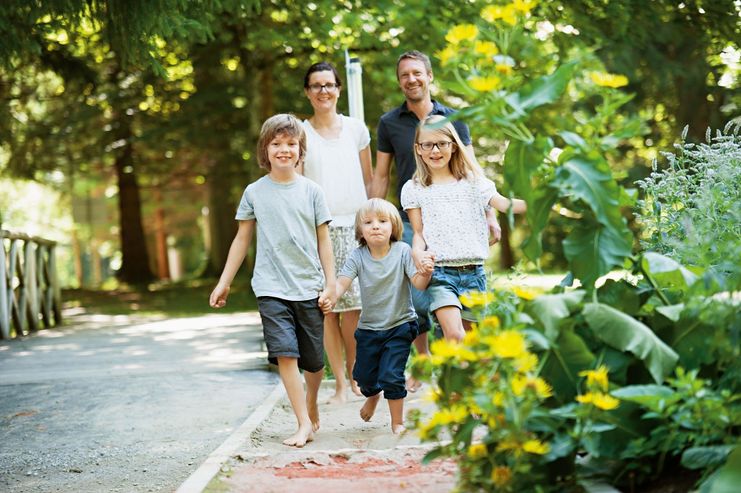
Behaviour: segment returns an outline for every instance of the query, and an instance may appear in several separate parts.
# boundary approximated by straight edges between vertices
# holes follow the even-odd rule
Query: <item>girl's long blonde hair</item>
[[[468,153],[452,123],[445,117],[441,115],[433,115],[428,117],[418,125],[415,134],[414,154],[416,163],[416,171],[414,175],[414,179],[423,186],[430,186],[432,179],[428,166],[423,160],[418,151],[419,138],[422,131],[432,131],[441,133],[449,137],[455,143],[451,156],[449,167],[454,177],[458,180],[466,178],[473,179],[481,176],[481,169]]]

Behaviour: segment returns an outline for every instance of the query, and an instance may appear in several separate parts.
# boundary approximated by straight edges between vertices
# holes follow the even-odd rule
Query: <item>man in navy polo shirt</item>
[[[397,178],[397,186],[395,195],[398,201],[403,186],[413,175],[416,169],[414,154],[414,137],[416,128],[423,119],[430,115],[450,115],[456,112],[432,99],[430,94],[429,85],[434,80],[429,56],[415,50],[402,53],[397,62],[397,79],[406,101],[400,106],[382,115],[377,128],[377,147],[376,164],[371,191],[373,197],[385,198],[388,192],[390,165],[394,159]],[[424,292],[413,289],[413,303],[418,316],[420,335],[415,339],[414,344],[419,354],[429,354],[427,333],[430,329],[429,316],[429,296]],[[474,155],[470,133],[467,124],[455,120],[453,124],[468,152]],[[499,240],[501,233],[494,211],[489,211],[487,217],[492,243]],[[413,232],[405,212],[400,210],[404,226],[403,240],[411,246]],[[408,391],[416,391],[419,387],[420,383],[411,377],[407,382]]]

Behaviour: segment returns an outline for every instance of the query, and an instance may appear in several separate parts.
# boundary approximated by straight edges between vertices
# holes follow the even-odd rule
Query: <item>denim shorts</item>
[[[297,359],[299,368],[313,373],[322,370],[324,366],[323,331],[324,316],[318,305],[318,299],[302,301],[292,301],[271,297],[258,297],[258,308],[262,321],[264,338],[268,351],[268,359],[271,364],[278,364],[277,357],[288,357]]]
[[[436,266],[427,290],[431,298],[430,311],[434,311],[440,308],[448,306],[455,306],[461,309],[461,315],[463,319],[471,321],[476,320],[469,308],[462,306],[459,298],[462,294],[472,291],[484,292],[486,288],[486,276],[482,264],[460,267],[454,267]]]

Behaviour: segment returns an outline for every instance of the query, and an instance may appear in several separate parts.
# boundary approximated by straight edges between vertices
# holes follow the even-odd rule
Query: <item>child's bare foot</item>
[[[362,396],[362,393],[356,381],[352,380],[351,381],[351,390],[353,393],[354,394],[358,396]]]
[[[374,414],[376,408],[380,398],[380,393],[375,395],[367,398],[364,404],[360,410],[360,415],[363,420],[367,422],[371,419]]]
[[[313,440],[313,433],[311,427],[307,426],[301,426],[296,433],[282,442],[284,445],[291,446],[299,448],[303,447],[305,444]]]
[[[328,399],[327,403],[333,405],[343,404],[347,402],[346,389],[341,390],[337,390],[335,394]]]
[[[392,426],[391,424],[393,434],[397,435],[401,434],[406,431],[406,429],[403,424],[393,424],[392,422]]]
[[[422,382],[410,376],[406,381],[406,387],[407,391],[414,393],[422,387]]]

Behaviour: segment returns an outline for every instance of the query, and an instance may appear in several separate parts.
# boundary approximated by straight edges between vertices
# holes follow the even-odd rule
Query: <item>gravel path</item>
[[[68,314],[67,327],[44,331],[23,340],[0,342],[0,490],[11,492],[128,492],[173,491],[266,398],[278,381],[277,375],[266,370],[259,317],[253,313],[166,320],[139,319]]]

